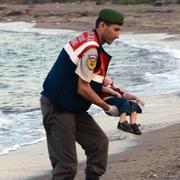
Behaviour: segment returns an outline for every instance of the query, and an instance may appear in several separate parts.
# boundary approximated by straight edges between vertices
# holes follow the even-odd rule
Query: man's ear
[[[104,29],[106,25],[107,24],[103,21],[101,21],[99,25],[100,27]]]

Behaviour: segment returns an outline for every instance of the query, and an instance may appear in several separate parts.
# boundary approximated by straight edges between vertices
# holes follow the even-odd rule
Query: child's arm
[[[110,88],[105,86],[102,86],[102,90],[100,90],[104,93],[108,93],[112,95],[113,96],[121,97],[121,95],[117,92]]]
[[[130,93],[125,93],[121,96],[130,100],[134,100],[142,106],[146,105],[145,104],[145,102],[139,97]]]

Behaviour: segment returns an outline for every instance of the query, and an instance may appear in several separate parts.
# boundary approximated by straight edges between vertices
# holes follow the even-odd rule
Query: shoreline
[[[150,132],[144,132],[142,136],[137,136],[135,141],[139,144],[133,147],[129,147],[126,151],[111,155],[109,157],[107,173],[102,178],[102,180],[117,180],[121,179],[136,180],[153,179],[157,178],[162,179],[180,179],[180,157],[179,148],[180,140],[179,136],[180,122],[180,115],[179,110],[180,104],[177,100],[179,97],[179,92],[166,95],[158,95],[145,97],[147,104],[139,122],[145,126],[154,119],[156,121],[166,126],[167,120],[172,119],[178,124],[173,125],[169,125],[156,130],[152,130],[155,126],[155,124],[151,124]],[[120,6],[108,4],[98,6],[91,2],[86,2],[81,4],[62,4],[24,5],[0,5],[0,22],[11,22],[20,21],[36,23],[38,24],[34,27],[43,28],[71,29],[81,31],[90,29],[95,25],[91,22],[95,21],[97,13],[101,8],[108,7],[119,9],[126,15],[126,23],[123,29],[124,32],[141,33],[166,33],[175,35],[176,37],[164,39],[172,47],[178,43],[180,39],[180,6],[176,5],[172,5],[161,7],[156,7],[149,5],[136,5]],[[50,172],[51,168],[47,152],[46,141],[34,144],[23,146],[5,155],[0,156],[0,178],[9,179],[23,179],[46,180],[50,179]],[[79,169],[76,180],[83,180],[84,174],[84,164],[80,164],[78,168]]]
[[[179,154],[180,142],[179,132],[180,126],[180,122],[158,129],[152,130],[148,132],[145,132],[135,140],[137,145],[130,147],[125,151],[115,154],[109,155],[108,160],[108,164],[106,173],[100,178],[103,180],[110,180],[108,179],[117,180],[125,179],[132,180],[150,179],[156,178],[163,179],[178,179],[180,176],[180,152]],[[51,168],[47,152],[46,141],[44,141],[36,144],[24,146],[16,151],[10,153],[14,154],[7,158],[4,156],[6,160],[12,160],[12,162],[16,161],[15,164],[16,166],[18,159],[23,160],[18,155],[25,157],[24,161],[29,161],[32,157],[31,163],[35,160],[37,165],[33,164],[29,165],[25,164],[21,165],[21,167],[24,175],[17,175],[19,168],[15,166],[14,169],[6,169],[5,176],[3,176],[5,170],[1,168],[0,172],[4,172],[0,176],[1,178],[5,178],[7,180],[15,179],[40,180],[51,180]],[[84,174],[85,163],[78,163],[78,171],[75,180],[84,180],[85,175]],[[2,162],[2,156],[0,156],[0,162]],[[171,147],[168,146],[171,144]]]

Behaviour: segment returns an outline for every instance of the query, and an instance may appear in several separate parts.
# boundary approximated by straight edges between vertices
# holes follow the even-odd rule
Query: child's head
[[[112,79],[111,79],[107,77],[105,77],[103,83],[103,85],[108,86],[114,85],[113,84],[113,83]]]

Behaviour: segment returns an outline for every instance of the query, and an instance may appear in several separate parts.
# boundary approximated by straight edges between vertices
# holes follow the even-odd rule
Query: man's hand
[[[107,111],[104,112],[110,115],[113,116],[115,116],[116,117],[120,115],[118,108],[115,106],[111,106],[110,104],[110,109]]]

